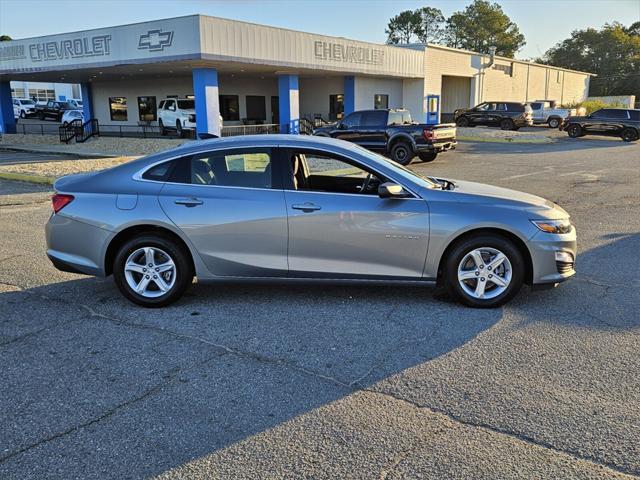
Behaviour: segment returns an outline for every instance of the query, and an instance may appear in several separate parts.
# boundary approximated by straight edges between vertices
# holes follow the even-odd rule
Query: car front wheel
[[[167,133],[162,120],[160,118],[158,121],[158,126],[160,131],[160,135],[163,136],[167,135],[165,134]]]
[[[469,125],[469,120],[465,117],[461,117],[456,120],[456,125],[459,127],[468,127]]]
[[[448,291],[455,299],[468,306],[479,308],[491,308],[503,305],[516,295],[520,289],[524,280],[525,264],[521,253],[513,243],[499,235],[483,235],[465,240],[457,244],[447,257],[444,272],[445,280]]]
[[[20,113],[20,117],[21,119],[25,119],[26,118],[26,114],[24,110],[23,109]]]
[[[180,120],[177,120],[176,123],[176,131],[179,138],[183,138],[184,136],[184,132]]]
[[[578,125],[570,125],[567,129],[567,133],[569,137],[573,138],[577,138],[581,136],[582,136],[582,128]]]
[[[500,128],[503,130],[513,130],[514,128],[514,124],[513,120],[509,119],[505,119],[500,122]]]
[[[191,283],[194,275],[188,252],[169,237],[161,235],[149,234],[144,234],[133,238],[124,244],[117,252],[113,267],[114,277],[116,284],[124,296],[131,301],[139,305],[152,308],[165,306],[174,302],[180,298]]]

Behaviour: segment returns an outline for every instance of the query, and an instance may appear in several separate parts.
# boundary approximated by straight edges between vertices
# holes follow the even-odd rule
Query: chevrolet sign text
[[[357,64],[382,65],[384,58],[384,50],[367,47],[359,47],[330,42],[318,41],[314,41],[314,54],[316,59],[325,60],[329,60]]]
[[[42,61],[60,60],[72,58],[78,58],[110,55],[110,47],[111,35],[97,35],[97,36],[36,43],[29,44],[29,53],[31,60],[35,62]]]

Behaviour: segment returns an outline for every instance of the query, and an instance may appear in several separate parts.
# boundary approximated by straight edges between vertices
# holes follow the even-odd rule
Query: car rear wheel
[[[456,125],[459,127],[468,127],[469,125],[469,120],[465,117],[461,117],[456,120]]]
[[[423,162],[430,162],[436,159],[438,152],[433,151],[435,152],[422,152],[418,154],[419,159]]]
[[[558,118],[550,118],[548,121],[548,126],[551,128],[558,128],[560,124],[560,119]]]
[[[480,308],[491,308],[503,305],[517,294],[523,283],[525,271],[525,264],[521,253],[513,243],[499,235],[483,235],[465,240],[456,245],[447,257],[444,272],[444,277],[448,291],[455,299],[468,306]]]
[[[582,136],[582,127],[581,129],[580,125],[577,125],[573,124],[575,125],[570,125],[567,129],[567,133],[569,137],[573,138],[577,138],[581,136]]]
[[[515,125],[514,124],[513,120],[509,119],[503,119],[500,123],[500,128],[503,130],[513,130]]]
[[[628,142],[637,141],[639,137],[638,136],[638,131],[632,128],[627,128],[622,132],[621,137],[625,142]]]
[[[158,126],[160,131],[160,135],[163,136],[165,136],[167,132],[161,119],[159,119],[158,122]]]
[[[413,159],[414,155],[413,151],[411,147],[407,142],[400,141],[395,143],[391,150],[391,158],[396,162],[404,166],[409,165]]]
[[[132,238],[121,247],[116,255],[113,267],[114,277],[116,284],[124,296],[131,301],[139,305],[152,308],[165,306],[178,300],[191,283],[194,275],[188,253],[183,248],[170,238],[165,236],[152,234],[145,234]]]

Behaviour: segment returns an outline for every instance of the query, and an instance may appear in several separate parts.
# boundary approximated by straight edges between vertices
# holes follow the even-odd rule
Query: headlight
[[[188,121],[194,123],[196,120],[196,116],[194,115],[189,115],[188,117]]]
[[[560,220],[531,220],[532,223],[540,230],[547,233],[557,234],[561,234],[570,233],[572,229],[572,226],[569,219],[562,219]]]

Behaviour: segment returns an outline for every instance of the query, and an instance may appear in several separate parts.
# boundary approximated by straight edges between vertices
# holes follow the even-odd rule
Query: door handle
[[[291,206],[292,209],[301,210],[306,213],[319,210],[321,209],[321,206],[316,205],[312,203],[308,203],[300,204],[295,204]]]
[[[204,204],[203,203],[203,201],[198,199],[199,198],[186,198],[182,199],[178,199],[173,202],[178,205],[183,205],[187,207],[193,207]]]

